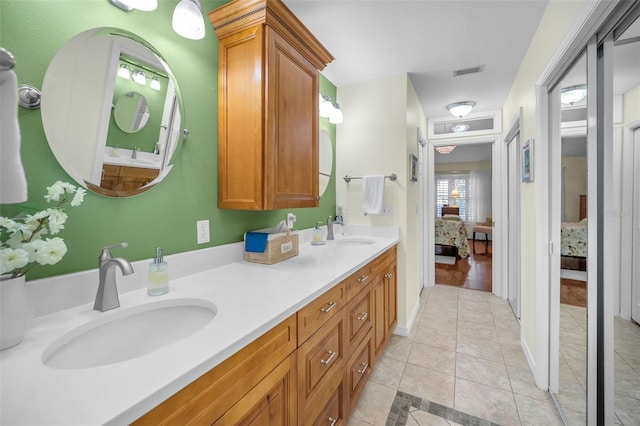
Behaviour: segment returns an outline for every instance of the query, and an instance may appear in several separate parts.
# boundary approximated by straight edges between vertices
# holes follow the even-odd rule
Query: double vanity
[[[2,375],[1,424],[142,424],[179,423],[234,424],[252,412],[259,423],[261,414],[282,415],[282,424],[312,424],[320,418],[345,421],[396,323],[396,260],[397,228],[356,226],[354,236],[341,236],[323,246],[311,245],[311,230],[300,232],[300,255],[271,266],[241,261],[241,242],[220,248],[231,261],[208,269],[206,255],[181,253],[181,259],[166,258],[170,263],[195,265],[194,273],[170,279],[170,293],[157,297],[147,296],[142,272],[138,289],[120,294],[120,308],[102,313],[94,310],[92,302],[36,318],[21,345],[0,352]],[[73,281],[75,274],[65,277]]]

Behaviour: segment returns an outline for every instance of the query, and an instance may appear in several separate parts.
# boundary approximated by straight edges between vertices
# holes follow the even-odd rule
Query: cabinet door
[[[219,104],[218,115],[219,137],[218,143],[219,185],[218,204],[220,208],[252,210],[263,210],[263,202],[263,100],[263,26],[256,26],[224,38],[219,41]]]
[[[348,403],[348,414],[352,411],[356,404],[357,400],[363,389],[371,373],[371,366],[373,363],[373,356],[370,332],[360,345],[355,349],[353,354],[347,364],[347,379]]]
[[[317,207],[319,203],[318,127],[319,123],[318,108],[319,79],[317,69],[283,38],[273,30],[266,26],[266,42],[268,57],[266,68],[267,82],[265,89],[267,94],[266,118],[267,122],[266,162],[266,209],[278,209],[300,207]]]
[[[232,425],[247,426],[283,426],[288,425],[293,426],[297,425],[296,408],[296,373],[295,352],[279,365],[226,413],[223,417],[216,422],[214,426],[228,426]]]
[[[386,320],[385,318],[386,326],[386,335],[385,342],[390,337],[397,323],[397,265],[394,261],[389,267],[388,271],[385,275],[385,294]]]
[[[374,314],[373,323],[373,329],[374,359],[377,359],[380,355],[384,347],[386,334],[385,307],[385,285],[386,283],[382,276],[377,276],[372,284],[373,310]]]

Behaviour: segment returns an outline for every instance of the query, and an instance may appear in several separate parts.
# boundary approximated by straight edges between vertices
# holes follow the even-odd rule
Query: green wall
[[[59,47],[78,33],[94,27],[117,27],[138,34],[157,49],[171,67],[177,79],[184,102],[185,126],[191,132],[172,171],[163,182],[153,189],[135,197],[124,199],[113,199],[89,193],[81,207],[68,209],[69,219],[61,234],[68,246],[69,251],[60,263],[52,266],[39,266],[29,274],[28,279],[40,278],[96,268],[98,255],[103,246],[122,241],[129,242],[129,248],[116,250],[113,255],[125,257],[131,261],[151,258],[156,246],[161,246],[167,255],[240,241],[245,231],[273,226],[291,211],[297,215],[296,229],[308,228],[335,212],[335,165],[329,188],[321,199],[319,208],[261,212],[251,212],[217,209],[217,69],[217,39],[205,13],[227,2],[204,0],[206,35],[204,39],[195,41],[182,38],[171,30],[172,11],[179,0],[159,0],[157,10],[150,12],[134,11],[127,13],[113,6],[106,0],[0,0],[0,45],[13,53],[17,62],[15,69],[19,83],[41,87],[48,64]],[[46,206],[44,199],[45,188],[57,180],[73,181],[59,165],[48,146],[43,129],[40,110],[28,110],[19,108],[19,117],[22,139],[22,156],[29,187],[29,201],[23,205],[1,205],[0,212],[3,216],[12,216],[28,205]],[[211,244],[196,245],[196,220],[210,219]],[[320,91],[336,100],[336,87],[322,77]],[[335,127],[322,118],[320,127],[328,131],[334,143],[334,165],[335,161]]]

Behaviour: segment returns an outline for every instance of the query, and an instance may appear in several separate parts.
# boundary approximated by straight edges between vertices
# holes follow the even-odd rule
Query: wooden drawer
[[[346,305],[344,281],[342,282],[313,301],[297,312],[298,324],[298,346],[301,345],[324,324]]]
[[[375,274],[386,268],[389,264],[395,261],[397,256],[396,250],[396,246],[394,246],[388,250],[380,255],[370,263],[372,273]]]
[[[288,356],[296,349],[296,316],[293,315],[287,319],[193,382],[137,420],[132,424],[137,425],[211,425],[236,403]]]
[[[298,418],[305,418],[324,400],[321,396],[334,389],[331,383],[335,384],[342,379],[344,366],[346,361],[345,310],[343,309],[338,312],[298,349],[298,391],[299,405]]]
[[[348,394],[348,413],[350,413],[371,374],[373,362],[373,346],[370,332],[353,353],[347,364],[346,378]]]
[[[347,415],[346,411],[345,402],[344,381],[341,380],[333,392],[329,394],[328,400],[324,406],[317,404],[318,407],[323,407],[318,412],[311,413],[301,424],[304,426],[338,426],[346,424]]]
[[[372,279],[370,267],[371,263],[369,263],[347,278],[346,282],[347,284],[347,300],[349,300],[359,293]]]
[[[347,334],[349,342],[350,353],[351,355],[351,348],[355,347],[372,327],[373,308],[373,304],[369,283],[365,288],[348,303],[347,308]]]

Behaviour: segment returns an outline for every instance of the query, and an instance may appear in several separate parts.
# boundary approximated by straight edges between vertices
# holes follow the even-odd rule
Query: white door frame
[[[631,191],[624,194],[632,194],[630,205],[633,211],[632,215],[623,214],[623,218],[627,218],[633,230],[632,236],[631,241],[631,255],[633,266],[632,279],[628,281],[625,290],[628,294],[628,298],[623,300],[631,300],[630,317],[636,322],[640,323],[640,266],[638,261],[640,248],[640,120],[632,124],[628,129],[627,136],[632,146],[632,150],[629,156],[633,158],[633,179]],[[630,229],[625,227],[622,229]],[[634,289],[631,285],[635,285]]]
[[[419,288],[421,292],[424,287],[429,286],[427,278],[426,265],[428,262],[427,256],[435,257],[433,252],[429,254],[426,244],[427,238],[425,234],[426,228],[424,225],[425,221],[426,192],[425,165],[426,161],[425,154],[427,150],[426,146],[427,142],[419,128],[417,128],[418,152],[418,175],[419,197],[418,211],[419,229]],[[432,260],[435,262],[435,258]]]
[[[492,143],[492,210],[495,224],[492,237],[492,293],[506,299],[506,292],[502,276],[504,249],[502,242],[504,231],[500,228],[504,226],[502,214],[502,190],[501,167],[504,148],[500,142],[501,136],[489,136],[468,137],[463,139],[429,140],[425,148],[427,173],[425,174],[426,180],[425,190],[426,208],[423,222],[425,239],[424,245],[426,265],[425,269],[428,286],[435,286],[435,256],[434,252],[435,240],[434,228],[435,224],[435,210],[432,205],[435,198],[435,146],[453,145],[460,146]]]

